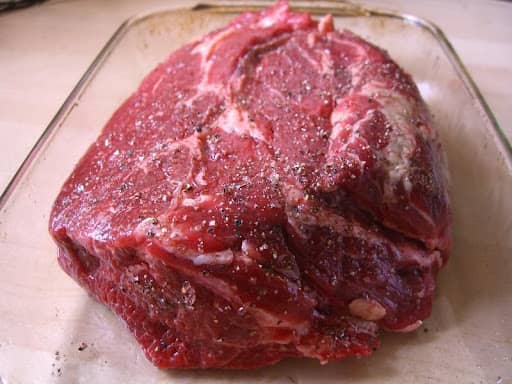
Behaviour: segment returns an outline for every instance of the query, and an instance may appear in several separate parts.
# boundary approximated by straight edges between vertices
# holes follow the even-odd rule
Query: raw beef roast
[[[64,270],[124,321],[152,362],[159,367],[186,368],[200,367],[249,368],[273,364],[287,357],[309,357],[325,362],[353,355],[367,355],[378,346],[377,329],[404,332],[414,330],[430,314],[436,274],[447,260],[450,244],[450,215],[445,167],[438,137],[414,81],[383,51],[350,32],[334,30],[330,15],[317,22],[307,14],[290,12],[284,1],[260,13],[244,13],[227,26],[175,52],[146,77],[136,92],[121,105],[65,183],[53,207],[49,228],[59,247],[58,261]]]

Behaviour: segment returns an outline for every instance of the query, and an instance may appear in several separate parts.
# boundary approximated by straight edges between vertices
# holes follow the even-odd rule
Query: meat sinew
[[[228,26],[176,51],[146,77],[136,92],[121,105],[65,183],[53,207],[49,228],[59,247],[58,261],[64,270],[124,321],[152,362],[159,367],[186,368],[200,367],[249,368],[273,364],[286,357],[309,357],[325,362],[353,355],[368,355],[377,345],[378,328],[400,332],[412,331],[430,314],[436,274],[447,260],[450,244],[450,214],[445,167],[438,137],[414,81],[383,51],[348,31],[335,31],[329,15],[317,23],[307,14],[290,12],[284,1],[260,13],[245,13],[233,20]]]

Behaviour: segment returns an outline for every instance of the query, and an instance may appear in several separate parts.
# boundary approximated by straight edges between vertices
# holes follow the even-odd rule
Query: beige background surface
[[[160,6],[178,6],[191,3],[186,0],[117,1],[91,0],[51,0],[27,9],[0,14],[0,191],[4,188],[39,136],[101,48],[123,20],[136,13]],[[470,1],[446,1],[366,0],[366,5],[413,14],[433,21],[443,29],[466,65],[507,135],[512,139],[512,3],[488,0]]]

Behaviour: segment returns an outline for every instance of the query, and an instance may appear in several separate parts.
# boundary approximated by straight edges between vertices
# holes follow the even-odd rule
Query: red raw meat
[[[59,262],[64,270],[123,320],[139,342],[149,359],[158,367],[189,368],[198,367],[251,368],[275,363],[286,357],[309,357],[325,362],[353,355],[368,355],[378,344],[376,335],[379,328],[400,332],[413,330],[430,314],[436,274],[449,257],[451,221],[445,167],[438,137],[415,83],[385,52],[348,31],[335,31],[329,15],[317,23],[307,14],[290,12],[286,3],[282,2],[260,13],[243,13],[226,27],[176,51],[146,77],[136,92],[117,110],[64,185],[54,205],[49,230],[59,246]]]

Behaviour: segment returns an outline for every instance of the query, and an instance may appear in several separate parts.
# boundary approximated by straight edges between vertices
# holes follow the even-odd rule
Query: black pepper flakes
[[[81,342],[78,348],[78,351],[82,352],[83,351],[86,349],[87,349],[88,345],[84,342]]]

